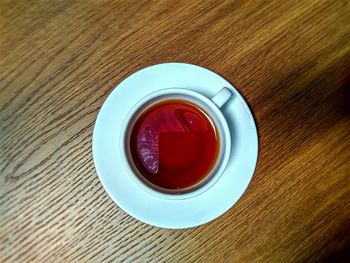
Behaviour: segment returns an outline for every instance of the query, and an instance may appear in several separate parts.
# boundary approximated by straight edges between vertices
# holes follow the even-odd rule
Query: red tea
[[[216,128],[207,114],[196,106],[188,102],[180,100],[167,100],[153,105],[145,110],[138,116],[136,121],[132,128],[129,145],[132,159],[140,174],[149,182],[159,187],[170,189],[183,189],[194,185],[206,177],[210,172],[216,163],[220,146]]]

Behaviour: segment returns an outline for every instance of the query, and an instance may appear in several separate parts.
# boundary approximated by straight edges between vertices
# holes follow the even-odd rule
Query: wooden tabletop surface
[[[0,5],[0,262],[301,262],[349,260],[350,231],[350,5],[348,0],[232,1],[147,1],[24,1],[1,0]],[[112,202],[103,189],[94,169],[91,148],[92,131],[98,111],[108,95],[119,82],[135,71],[149,65],[172,61],[198,64],[217,72],[237,87],[249,104],[255,116],[259,132],[260,151],[256,172],[248,189],[238,203],[222,216],[206,225],[186,230],[169,230],[152,227],[133,219]]]

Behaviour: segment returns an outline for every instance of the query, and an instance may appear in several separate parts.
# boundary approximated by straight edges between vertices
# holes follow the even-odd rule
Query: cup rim
[[[230,156],[231,148],[231,137],[229,128],[226,119],[218,106],[209,98],[197,92],[183,88],[167,88],[150,93],[141,99],[131,108],[123,122],[120,134],[120,151],[123,163],[128,173],[136,184],[144,190],[158,197],[178,200],[191,198],[203,193],[209,189],[219,180],[227,165]],[[198,103],[190,100],[187,100],[204,110],[205,112],[214,123],[219,135],[223,137],[219,139],[225,143],[222,151],[220,151],[217,162],[211,171],[215,173],[207,176],[199,182],[193,185],[198,187],[188,192],[180,193],[169,193],[158,191],[154,188],[162,188],[150,183],[156,187],[153,188],[142,181],[131,166],[128,157],[126,146],[128,136],[126,133],[132,120],[137,112],[145,106],[144,110],[152,105],[152,104],[144,106],[150,101],[163,95],[174,95],[174,94],[187,96],[195,98],[202,103]],[[217,118],[217,122],[208,111],[208,106],[212,112],[214,112]],[[215,172],[215,166],[218,166]],[[185,100],[187,98],[179,98]],[[222,156],[219,161],[220,155]]]

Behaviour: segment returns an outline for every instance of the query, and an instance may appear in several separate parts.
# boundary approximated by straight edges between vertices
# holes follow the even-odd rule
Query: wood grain
[[[336,262],[349,260],[350,234],[350,44],[350,5],[348,0],[268,1],[73,1],[19,1],[1,0],[0,8],[0,262],[320,262]],[[202,65],[222,75],[241,91],[254,113],[259,130],[260,150],[257,170],[248,190],[237,204],[221,217],[206,225],[186,230],[168,230],[155,228],[139,222],[127,215],[108,198],[96,176],[91,153],[91,141],[93,125],[102,103],[117,84],[131,73],[145,66],[170,61],[178,61]]]

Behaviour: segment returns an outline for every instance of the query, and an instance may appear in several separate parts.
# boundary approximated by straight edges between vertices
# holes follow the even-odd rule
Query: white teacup
[[[158,91],[152,93],[140,100],[131,110],[128,114],[122,126],[120,140],[120,150],[123,162],[133,180],[144,190],[159,197],[169,199],[180,199],[191,198],[204,192],[214,185],[220,177],[225,169],[229,159],[231,150],[231,142],[230,131],[226,120],[220,109],[232,96],[231,90],[225,87],[210,99],[199,93],[187,89],[173,88],[165,89]],[[179,189],[168,189],[157,186],[147,180],[136,167],[132,158],[129,145],[131,130],[140,113],[155,104],[167,100],[175,100],[187,101],[195,105],[204,111],[212,120],[217,130],[220,144],[218,156],[216,162],[210,172],[200,181],[190,187]]]

